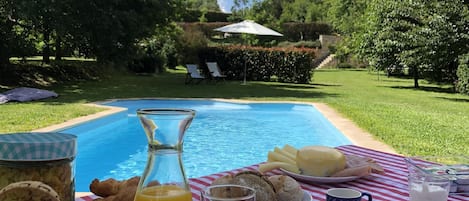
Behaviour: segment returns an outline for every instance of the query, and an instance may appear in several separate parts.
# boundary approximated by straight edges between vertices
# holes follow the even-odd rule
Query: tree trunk
[[[10,53],[8,49],[8,45],[2,45],[2,48],[0,48],[0,65],[4,64],[8,64],[10,63],[9,59],[10,57]],[[0,39],[0,42],[6,42],[4,41]],[[6,48],[3,48],[4,47]]]
[[[60,35],[57,34],[56,40],[55,43],[55,60],[58,61],[62,60],[62,54],[61,41],[62,43]]]
[[[413,72],[414,84],[414,88],[419,88],[418,79],[419,81],[418,68],[416,67],[415,66]]]
[[[48,28],[45,28],[44,32],[43,33],[44,40],[43,57],[43,62],[47,64],[50,64],[50,43],[49,45],[50,39],[50,32]]]
[[[3,65],[7,65],[10,64],[9,57],[10,56],[0,54],[0,68],[4,67],[3,66]]]

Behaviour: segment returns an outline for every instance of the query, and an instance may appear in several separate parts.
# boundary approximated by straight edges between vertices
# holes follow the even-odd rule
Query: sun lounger
[[[197,84],[206,79],[206,77],[200,74],[198,66],[195,64],[186,64],[187,73],[186,76],[185,80],[185,84],[189,84],[193,82]]]
[[[225,80],[226,76],[225,75],[221,73],[221,71],[216,62],[206,62],[208,68],[213,79],[217,80]]]

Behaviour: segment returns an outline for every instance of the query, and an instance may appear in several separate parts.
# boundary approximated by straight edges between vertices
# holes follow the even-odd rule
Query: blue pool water
[[[89,191],[89,184],[94,178],[103,179],[111,178],[120,179],[126,179],[135,176],[140,176],[146,163],[147,151],[146,137],[136,115],[136,109],[141,108],[188,108],[196,110],[196,115],[185,135],[183,161],[188,177],[196,177],[255,164],[266,160],[268,151],[278,146],[289,144],[299,148],[303,146],[314,144],[332,146],[351,144],[349,140],[339,131],[320,113],[312,105],[302,104],[270,103],[253,103],[247,104],[200,100],[124,100],[109,102],[104,105],[124,107],[129,110],[63,130],[60,132],[78,135],[78,152],[76,160],[76,191]]]

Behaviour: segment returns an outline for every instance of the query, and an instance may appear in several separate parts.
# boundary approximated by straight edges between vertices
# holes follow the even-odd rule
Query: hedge
[[[246,65],[246,79],[257,81],[275,81],[291,83],[309,83],[313,74],[314,66],[314,60],[315,50],[306,48],[268,48],[256,47],[234,46],[224,46],[220,47],[209,47],[199,51],[199,61],[203,61],[199,64],[206,70],[205,62],[217,62],[222,71],[226,74],[228,79],[239,80],[243,80],[244,76],[244,68]]]
[[[469,95],[469,53],[462,55],[459,60],[459,64],[457,72],[458,81],[456,86],[458,91],[461,93]]]
[[[311,23],[285,23],[281,25],[282,33],[284,36],[283,38],[289,41],[312,40],[316,40],[320,37],[318,36],[324,34],[328,35],[332,33],[332,26],[326,23],[323,23],[313,22]]]
[[[178,25],[186,31],[187,30],[199,30],[208,38],[216,34],[222,34],[222,32],[214,31],[214,29],[230,24],[232,23],[227,22],[212,22],[208,23],[198,22],[194,22],[190,23],[178,23]]]

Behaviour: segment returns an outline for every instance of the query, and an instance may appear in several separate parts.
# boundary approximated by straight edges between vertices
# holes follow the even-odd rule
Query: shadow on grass
[[[324,72],[330,72],[347,71],[354,71],[359,72],[368,71],[367,69],[357,68],[322,68],[320,69],[316,69],[317,71]]]
[[[390,86],[390,88],[399,89],[405,89],[418,90],[423,91],[434,92],[443,93],[454,94],[455,92],[453,87],[441,87],[425,86],[421,86],[418,88],[414,88],[414,86]]]
[[[314,83],[311,85],[317,86],[332,87],[339,87],[344,85],[336,84],[326,84],[318,83]]]
[[[221,83],[214,84],[210,83],[202,83],[195,85],[184,85],[184,74],[178,73],[164,73],[166,74],[151,76],[142,76],[126,75],[114,76],[109,79],[98,81],[77,82],[69,84],[63,84],[52,89],[59,94],[59,98],[44,100],[43,103],[50,104],[85,103],[113,99],[138,98],[218,98],[241,99],[251,98],[252,99],[274,99],[279,100],[283,98],[294,99],[310,99],[328,97],[337,97],[338,94],[325,93],[316,90],[315,85],[261,82],[248,82],[247,85],[243,85],[238,81],[228,81]]]
[[[469,97],[468,99],[460,98],[453,98],[441,97],[437,97],[435,98],[446,100],[457,102],[464,102],[469,103]]]
[[[280,83],[276,83],[274,84],[269,84],[272,86],[285,88],[296,89],[314,89],[318,87],[318,86],[325,87],[338,87],[343,85],[335,84],[324,84],[320,83],[302,84],[298,84]]]
[[[410,81],[403,79],[393,79],[385,78],[387,79],[382,79],[378,81],[384,82],[395,83],[407,83]]]

